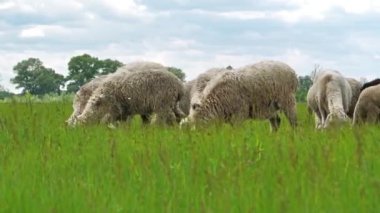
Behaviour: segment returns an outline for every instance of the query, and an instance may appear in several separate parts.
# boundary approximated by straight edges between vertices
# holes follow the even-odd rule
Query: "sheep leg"
[[[109,124],[114,122],[116,119],[114,118],[115,117],[110,114],[112,113],[108,113],[106,114],[105,114],[101,120],[101,123]]]
[[[142,120],[142,123],[145,124],[149,124],[151,120],[151,115],[149,114],[141,114],[140,116]]]
[[[294,128],[297,126],[297,122],[296,107],[296,100],[294,96],[292,96],[289,100],[287,104],[284,106],[286,106],[284,110],[283,110],[291,126]]]
[[[180,102],[177,102],[175,108],[173,110],[174,113],[176,118],[177,123],[180,123],[181,119],[186,117],[185,113],[181,110],[179,103]]]
[[[319,111],[318,111],[316,112],[315,113],[315,126],[318,130],[319,129],[322,127],[322,120],[321,115]]]
[[[325,125],[326,120],[327,116],[327,113],[323,108],[321,104],[319,104],[318,107],[319,114],[321,119],[321,123],[320,128],[324,127]]]
[[[352,125],[356,125],[364,123],[363,122],[364,114],[361,106],[358,104],[355,108],[354,112],[354,116]]]
[[[157,112],[157,123],[161,124],[174,125],[174,124],[176,121],[176,117],[174,112],[170,108],[168,109],[164,109]]]
[[[281,121],[281,120],[278,114],[276,113],[273,117],[269,118],[270,123],[271,127],[271,132],[276,132],[278,129],[280,125]]]
[[[378,120],[379,115],[380,113],[380,109],[379,107],[372,104],[370,104],[367,108],[367,116],[366,121],[369,123],[373,124],[377,122]]]

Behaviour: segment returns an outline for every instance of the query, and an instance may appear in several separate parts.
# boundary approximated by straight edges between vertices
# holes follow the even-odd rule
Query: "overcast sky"
[[[116,59],[126,63],[136,60],[150,60],[183,69],[189,80],[211,67],[223,67],[229,65],[237,67],[265,59],[272,59],[284,61],[293,67],[299,75],[309,74],[315,64],[341,71],[345,76],[371,79],[380,76],[380,0],[245,0],[239,1],[221,0],[84,0],[0,0],[0,84],[15,92],[10,80],[14,75],[12,68],[17,62],[30,57],[39,57],[46,66],[55,69],[58,73],[67,74],[67,63],[72,56],[87,53],[100,58]]]

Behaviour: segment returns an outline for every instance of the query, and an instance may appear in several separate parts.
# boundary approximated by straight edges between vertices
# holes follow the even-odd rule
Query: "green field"
[[[356,212],[380,212],[380,128],[376,126],[365,126],[353,129],[349,126],[339,129],[333,129],[326,131],[314,131],[314,119],[308,115],[303,105],[298,106],[299,126],[294,132],[284,118],[278,133],[269,133],[269,124],[265,121],[249,121],[238,126],[222,125],[215,125],[195,131],[176,127],[166,128],[155,126],[142,126],[140,120],[136,119],[130,124],[122,124],[116,129],[109,129],[105,126],[91,126],[75,128],[67,128],[63,122],[71,113],[71,102],[53,102],[51,103],[0,103],[0,212],[7,212]]]

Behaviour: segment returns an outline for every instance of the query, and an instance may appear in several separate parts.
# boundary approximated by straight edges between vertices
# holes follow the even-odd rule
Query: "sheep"
[[[79,90],[76,93],[74,97],[73,104],[73,112],[70,116],[65,122],[69,125],[73,125],[75,122],[77,118],[82,112],[88,100],[91,96],[94,90],[99,87],[99,86],[106,77],[106,75],[102,75],[95,78],[89,82],[81,86]]]
[[[184,84],[185,91],[185,95],[183,99],[181,100],[180,105],[182,110],[186,115],[186,116],[190,114],[191,108],[190,109],[191,103],[198,103],[202,96],[202,93],[208,82],[213,78],[219,74],[228,71],[233,70],[231,66],[230,68],[212,68],[199,75],[194,79],[185,83]]]
[[[297,126],[295,93],[298,85],[297,77],[294,70],[284,63],[277,61],[262,61],[255,64],[246,66],[235,71],[228,71],[220,74],[211,80],[207,85],[203,91],[202,97],[199,103],[192,103],[192,110],[188,118],[188,122],[193,123],[205,122],[213,120],[219,120],[233,123],[248,119],[269,119],[272,131],[277,131],[280,124],[280,119],[277,113],[279,111],[283,111],[293,127]]]
[[[355,108],[354,114],[353,125],[356,125],[364,123],[362,122],[373,123],[378,123],[380,120],[380,84],[377,85],[368,87],[364,90],[362,92],[359,97],[358,101]]]
[[[158,121],[167,124],[172,124],[177,120],[184,117],[184,113],[179,109],[179,102],[184,95],[184,91],[182,83],[175,75],[167,71],[165,67],[162,68],[155,66],[151,68],[148,66],[137,72],[116,72],[108,75],[103,82],[93,93],[81,115],[79,115],[77,119],[79,123],[89,123],[93,122],[110,123],[114,122],[120,115],[127,118],[135,114],[144,115],[150,115],[156,112]]]
[[[349,110],[347,113],[348,117],[351,119],[353,119],[354,110],[360,94],[361,93],[361,89],[363,85],[362,82],[359,81],[355,79],[351,78],[346,78],[350,86],[352,94],[352,98],[349,106]]]
[[[332,70],[323,70],[316,72],[314,76],[312,76],[313,84],[309,90],[307,96],[307,103],[309,108],[315,113],[316,129],[326,128],[332,123],[337,121],[341,123],[350,120],[346,113],[348,113],[350,105],[352,98],[352,94],[351,87],[347,79],[344,78],[338,71]]]
[[[74,125],[76,119],[82,112],[92,94],[94,90],[98,88],[107,76],[108,75],[100,75],[89,82],[81,86],[79,90],[75,94],[73,102],[73,112],[69,118],[65,121],[69,125]],[[115,72],[135,72],[148,69],[154,70],[155,69],[161,69],[165,67],[159,63],[151,62],[139,61],[135,61],[118,68]],[[141,115],[143,123],[149,123],[150,119],[147,115]],[[125,120],[126,118],[119,117],[117,120]]]

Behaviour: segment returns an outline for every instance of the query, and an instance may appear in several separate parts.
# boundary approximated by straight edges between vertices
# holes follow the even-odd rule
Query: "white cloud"
[[[22,38],[33,38],[44,37],[48,35],[49,34],[64,34],[68,32],[68,30],[61,26],[55,25],[38,25],[36,26],[31,26],[24,29],[20,32],[19,37]]]
[[[14,0],[4,3],[0,3],[0,9],[6,9],[10,11],[19,12],[27,14],[36,14],[47,15],[52,17],[56,17],[62,15],[73,14],[78,13],[75,15],[80,16],[82,13],[91,18],[93,14],[93,12],[98,11],[100,16],[101,15],[100,11],[104,11],[104,9],[108,9],[113,13],[119,16],[145,16],[149,15],[146,5],[141,4],[134,0],[125,0],[121,1],[117,0],[95,0],[97,1],[89,0],[67,0],[63,1],[59,0],[32,0],[34,1],[27,0]]]
[[[194,9],[189,11],[192,13],[204,15],[213,16],[215,16],[223,18],[232,19],[245,20],[264,19],[269,17],[270,15],[271,14],[264,11],[229,11],[223,12],[215,11],[211,11],[200,9]]]
[[[197,42],[194,40],[188,39],[172,38],[169,44],[170,46],[171,47],[172,47],[176,49],[189,49],[193,46],[196,45]]]
[[[28,38],[41,37],[45,37],[45,33],[43,29],[40,27],[32,27],[30,28],[29,28],[22,30],[19,36],[22,38]]]
[[[10,1],[6,2],[4,2],[0,3],[0,10],[7,10],[13,8],[15,5],[15,3]]]
[[[271,13],[271,18],[278,19],[288,23],[294,23],[305,20],[320,21],[324,19],[325,15],[319,11],[314,10],[310,8],[301,8],[303,9],[291,10],[284,10],[278,11]]]
[[[223,2],[221,6],[208,11],[209,1],[202,9],[202,4],[196,9],[182,10],[173,3],[173,9],[165,11],[151,10],[148,2],[136,0],[119,1],[95,0],[22,0],[4,1],[0,0],[0,35],[1,39],[0,50],[0,84],[14,90],[8,79],[13,78],[12,68],[17,62],[30,57],[38,57],[44,62],[45,66],[50,67],[62,74],[67,74],[67,63],[72,56],[87,53],[100,58],[109,58],[127,62],[135,60],[152,60],[167,65],[179,67],[185,71],[189,80],[211,67],[222,67],[230,65],[238,67],[265,59],[272,59],[284,61],[293,67],[299,75],[309,74],[315,64],[330,68],[341,70],[351,76],[364,77],[375,75],[380,59],[379,49],[380,49],[379,31],[374,28],[376,22],[369,19],[380,9],[380,0],[375,1],[365,0],[361,1],[325,0],[316,1],[304,0],[268,0],[272,5],[265,4],[262,11],[254,6],[241,7]],[[286,25],[305,21],[308,25],[287,26]],[[186,8],[194,2],[186,0],[176,0],[186,3]],[[143,21],[153,17],[154,21],[147,23]],[[220,8],[234,8],[222,12]],[[338,18],[330,21],[330,14]],[[351,22],[340,23],[342,20],[354,20]],[[213,0],[213,5],[220,2]],[[369,24],[361,24],[368,20]]]
[[[229,12],[222,12],[218,14],[222,17],[229,18],[233,18],[243,20],[261,19],[269,17],[267,16],[269,15],[265,12],[257,11],[233,11]]]
[[[321,14],[326,12],[335,8],[339,8],[344,10],[345,12],[350,13],[357,14],[361,14],[369,12],[380,12],[380,0],[317,0],[319,1],[311,0],[267,0],[274,4],[282,4],[295,7],[299,10],[308,11],[315,13],[319,13]]]
[[[231,19],[242,20],[271,19],[280,20],[287,23],[295,23],[306,20],[313,21],[323,21],[333,9],[341,9],[347,13],[352,14],[363,14],[373,12],[380,13],[380,0],[321,0],[317,1],[313,0],[267,0],[274,5],[279,5],[288,6],[288,9],[272,10],[246,10],[224,11],[210,11],[199,9],[191,10],[195,13],[226,18]]]
[[[346,44],[351,46],[357,48],[357,50],[362,52],[363,53],[367,54],[371,54],[371,55],[377,52],[380,48],[380,39],[378,36],[369,34],[359,33],[354,33],[347,37],[345,42]]]
[[[317,21],[322,20],[326,17],[318,11],[313,10],[309,8],[303,8],[301,9],[289,10],[267,11],[258,11],[254,10],[248,11],[229,11],[225,12],[209,11],[197,9],[195,10],[191,10],[192,13],[200,14],[203,15],[214,16],[222,18],[240,20],[257,20],[261,19],[278,20],[282,21],[286,23],[295,23],[301,21],[308,20]]]
[[[122,0],[124,1],[116,0],[102,0],[102,3],[120,15],[137,15],[137,16],[145,14],[147,8],[145,5],[139,4],[134,0]]]

